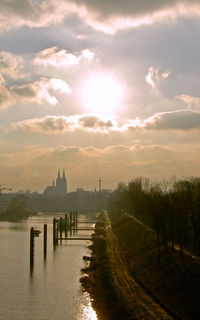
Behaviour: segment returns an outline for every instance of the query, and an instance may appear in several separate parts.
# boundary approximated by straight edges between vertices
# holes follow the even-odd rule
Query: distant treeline
[[[10,201],[7,207],[4,211],[0,213],[0,220],[13,221],[18,221],[28,217],[30,214],[30,212],[28,208],[28,203],[29,197],[28,197],[25,195],[15,195]]]
[[[103,191],[101,192],[86,192],[82,193],[76,192],[72,192],[63,197],[55,196],[57,197],[47,197],[42,195],[36,199],[32,199],[31,202],[33,206],[37,204],[38,210],[44,212],[64,212],[77,210],[82,213],[89,214],[95,213],[103,209],[106,209],[108,205],[108,200],[110,196],[110,192]]]
[[[135,217],[153,229],[157,235],[158,246],[164,245],[167,254],[169,243],[173,248],[176,243],[180,246],[180,251],[183,255],[183,249],[185,248],[191,251],[196,255],[200,255],[200,178],[193,178],[186,180],[181,180],[168,183],[153,184],[150,180],[146,178],[139,177],[126,184],[121,182],[118,187],[113,193],[110,208],[113,212],[116,208],[119,210],[124,210],[126,213]]]
[[[101,192],[91,192],[87,191],[81,192],[73,192],[69,193],[62,197],[58,196],[47,197],[45,194],[34,193],[22,194],[16,194],[12,193],[6,194],[1,194],[0,201],[0,220],[20,220],[30,215],[34,214],[38,212],[46,212],[50,213],[61,212],[68,212],[78,210],[79,212],[91,215],[99,211],[108,207],[108,202],[110,198],[111,192],[106,190],[102,190]]]

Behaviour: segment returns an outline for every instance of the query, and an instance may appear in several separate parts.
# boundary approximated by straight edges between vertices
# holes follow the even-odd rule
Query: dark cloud
[[[180,110],[176,111],[159,113],[142,121],[138,118],[128,121],[121,125],[120,125],[115,121],[111,119],[107,120],[103,120],[97,116],[89,115],[80,115],[65,117],[67,116],[48,116],[41,118],[28,119],[20,122],[13,123],[11,127],[14,129],[21,129],[26,130],[40,134],[49,134],[82,131],[98,133],[119,132],[123,134],[130,130],[133,132],[141,133],[145,130],[185,130],[200,129],[200,112],[189,110]],[[115,151],[124,150],[127,148],[123,146],[114,146]]]
[[[11,127],[14,129],[19,129],[26,130],[40,134],[41,133],[46,134],[63,133],[68,132],[72,132],[76,130],[92,131],[93,132],[106,133],[110,130],[117,130],[118,128],[115,122],[111,120],[104,120],[96,116],[86,115],[82,115],[84,116],[78,115],[80,116],[68,116],[70,117],[62,116],[47,116],[43,118],[37,118],[29,119],[19,122],[13,123]]]
[[[188,110],[181,110],[179,111],[169,112],[159,113],[150,118],[145,121],[144,120],[145,126],[145,128],[153,129],[168,130],[172,129],[177,130],[185,130],[200,129],[200,112],[196,111]]]
[[[35,88],[30,85],[25,85],[23,86],[18,86],[20,87],[14,86],[12,88],[12,92],[17,95],[26,98],[24,97],[31,98],[36,97],[37,95],[37,91],[35,89],[37,88]]]
[[[95,13],[103,19],[111,16],[127,16],[140,17],[144,15],[148,15],[161,10],[165,10],[175,6],[182,3],[191,5],[192,4],[199,4],[199,0],[188,0],[184,1],[176,0],[168,0],[164,1],[156,0],[126,0],[123,1],[119,0],[109,0],[105,1],[97,0],[80,0],[72,1],[66,0],[65,2],[75,3],[79,5],[79,6],[83,5],[90,10]]]
[[[94,0],[61,0],[57,1],[51,0],[38,1],[24,0],[12,1],[14,0],[3,0],[0,4],[0,9],[1,23],[4,28],[14,26],[18,26],[27,25],[33,27],[47,26],[50,24],[57,24],[64,20],[64,18],[70,14],[75,13],[82,17],[85,21],[97,29],[106,30],[103,26],[100,26],[101,23],[116,18],[128,18],[129,22],[125,23],[118,20],[116,26],[112,25],[116,31],[118,29],[122,29],[150,23],[157,19],[162,20],[165,15],[174,17],[177,14],[186,14],[190,13],[192,5],[198,5],[200,0],[168,0],[164,1],[156,0],[123,0],[110,0],[106,1]],[[197,8],[193,8],[192,13],[199,14]],[[164,13],[159,18],[159,13],[164,11]],[[133,24],[129,21],[134,20]],[[188,6],[190,10],[187,10]]]
[[[109,128],[114,127],[114,125],[111,120],[105,121],[102,120],[95,116],[84,116],[79,119],[79,122],[83,127],[88,128]]]

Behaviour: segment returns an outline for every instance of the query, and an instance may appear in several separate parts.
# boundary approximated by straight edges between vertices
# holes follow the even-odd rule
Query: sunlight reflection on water
[[[88,304],[86,305],[81,304],[80,308],[80,312],[78,316],[78,319],[76,320],[98,320],[96,313],[92,307],[89,298],[88,299]]]

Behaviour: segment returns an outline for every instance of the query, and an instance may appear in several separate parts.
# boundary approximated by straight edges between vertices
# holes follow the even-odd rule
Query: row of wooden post
[[[76,232],[78,224],[78,215],[77,211],[73,211],[75,212],[70,212],[70,214],[65,214],[65,218],[60,217],[60,219],[56,219],[54,216],[53,223],[53,243],[54,247],[58,244],[58,240],[62,241],[62,240],[67,238],[67,236],[68,230],[72,235],[72,232]],[[63,237],[63,231],[65,235],[64,239]]]
[[[35,232],[33,227],[31,227],[30,232],[30,266],[31,270],[33,270],[34,260],[34,242]],[[47,224],[44,224],[43,235],[43,251],[44,259],[46,259],[47,253]]]
[[[73,211],[75,212],[70,212],[69,215],[65,213],[65,218],[59,217],[61,218],[57,219],[54,217],[53,222],[53,243],[54,247],[58,244],[58,240],[62,241],[62,240],[67,238],[67,236],[68,230],[72,235],[72,232],[76,232],[78,224],[78,215],[77,211]],[[31,271],[33,270],[34,260],[34,243],[35,231],[33,227],[31,227],[30,232],[30,267]],[[43,237],[43,251],[44,259],[46,259],[47,253],[47,224],[44,224]],[[65,234],[65,235],[64,239],[63,237],[63,230]]]

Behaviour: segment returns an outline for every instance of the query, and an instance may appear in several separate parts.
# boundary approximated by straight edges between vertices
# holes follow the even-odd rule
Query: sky
[[[0,7],[0,185],[18,190],[27,188],[40,192],[56,178],[58,168],[65,168],[68,181],[68,191],[72,191],[79,187],[90,190],[98,187],[98,179],[102,178],[102,188],[109,189],[116,188],[119,181],[129,181],[138,176],[149,177],[156,181],[175,177],[180,178],[200,175],[200,40],[200,0],[188,0],[122,0],[0,0]]]

